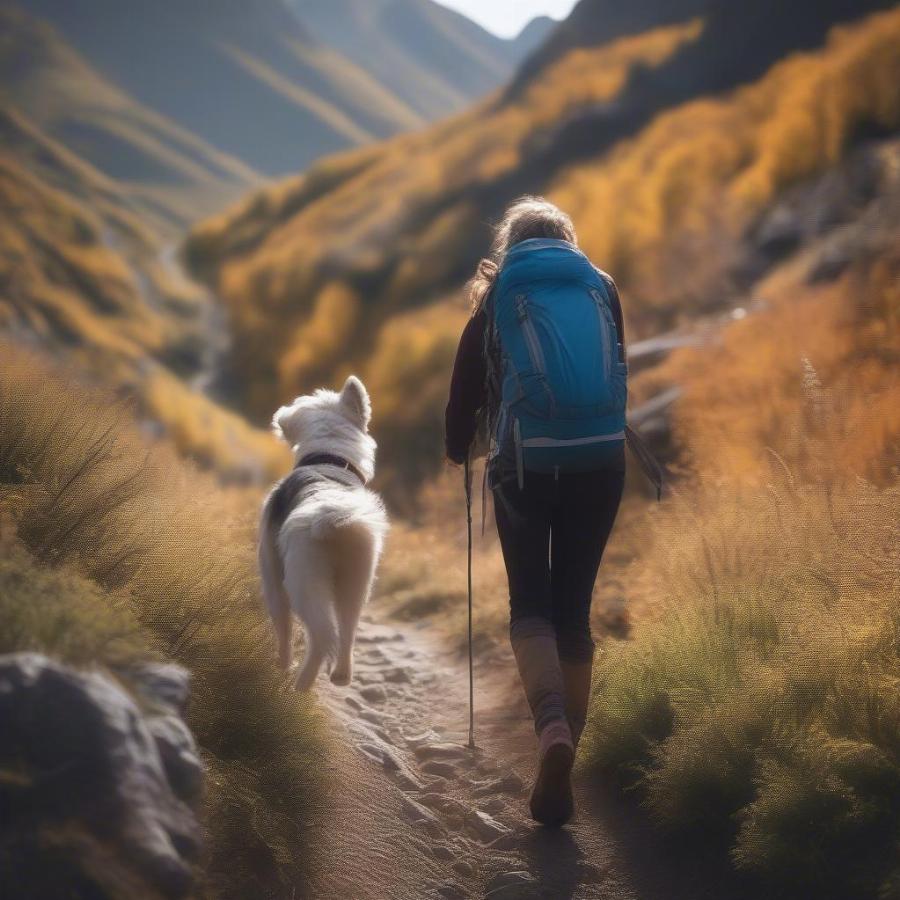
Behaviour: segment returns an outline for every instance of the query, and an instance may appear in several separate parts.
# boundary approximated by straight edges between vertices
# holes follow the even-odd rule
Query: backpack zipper
[[[528,312],[525,295],[520,294],[515,297],[515,302],[518,320],[522,329],[526,344],[532,364],[539,374],[546,374],[546,366],[541,346],[532,320]]]

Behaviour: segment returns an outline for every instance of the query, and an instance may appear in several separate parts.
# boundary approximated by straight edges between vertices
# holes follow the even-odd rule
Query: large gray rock
[[[75,671],[36,653],[0,655],[0,810],[0,867],[13,896],[34,898],[72,896],[115,898],[150,896],[185,897],[193,884],[193,863],[200,849],[200,828],[191,803],[199,796],[203,772],[192,736],[178,714],[187,700],[188,674],[174,666],[161,667],[143,682],[135,671],[127,680],[141,699],[140,706],[117,680],[103,673]]]
[[[147,663],[127,669],[122,674],[142,699],[145,710],[145,721],[155,741],[171,785],[179,797],[189,802],[196,802],[202,793],[204,770],[193,736],[181,716],[185,713],[190,690],[190,674],[182,667],[169,663]]]

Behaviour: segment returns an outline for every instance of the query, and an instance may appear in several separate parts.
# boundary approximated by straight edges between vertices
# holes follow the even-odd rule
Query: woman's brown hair
[[[523,196],[512,203],[505,212],[503,217],[496,227],[490,254],[479,261],[475,274],[466,287],[474,312],[479,310],[494,283],[509,249],[519,242],[533,238],[550,238],[564,240],[577,246],[577,236],[572,222],[568,215],[553,204],[541,197]]]

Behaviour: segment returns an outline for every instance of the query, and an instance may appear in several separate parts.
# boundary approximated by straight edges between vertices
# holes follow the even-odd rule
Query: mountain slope
[[[547,16],[536,16],[524,26],[511,42],[515,56],[519,59],[520,64],[542,44],[547,40],[558,24],[557,20]]]
[[[894,6],[893,0],[801,0],[788,4],[775,0],[759,0],[753,3],[730,2],[726,0],[633,0],[626,4],[610,0],[581,0],[570,15],[525,62],[509,91],[514,92],[522,85],[539,76],[545,68],[573,49],[595,45],[697,16],[703,17],[707,27],[700,46],[706,63],[701,75],[705,91],[725,89],[761,75],[772,62],[792,50],[818,46],[830,24],[856,17],[868,10]],[[675,90],[693,73],[681,71],[676,63],[670,88]],[[697,84],[683,83],[683,97],[696,92]]]
[[[219,151],[162,116],[142,106],[100,76],[52,28],[12,7],[0,6],[0,99],[106,174],[123,182],[124,190],[158,226],[182,224],[215,209],[261,181],[251,168]]]
[[[133,361],[146,356],[181,356],[174,348],[178,342],[186,349],[198,337],[196,321],[201,292],[168,278],[158,263],[159,242],[155,234],[146,227],[116,184],[46,135],[17,111],[0,106],[0,187],[5,211],[0,232],[3,249],[0,315],[4,328],[52,347],[89,348],[91,353]]]
[[[507,81],[520,61],[550,30],[554,23],[548,19],[535,19],[523,35],[511,41],[498,38],[465,17],[429,0],[288,0],[301,23],[321,42],[336,49],[359,65],[398,96],[427,121],[458,110]]]
[[[115,0],[89,0],[76,6],[63,0],[23,0],[25,8],[49,21],[107,77],[147,106],[168,117],[215,146],[268,175],[296,170],[324,153],[410,127],[419,119],[404,105],[344,57],[315,42],[278,0],[198,0],[120,3]]]
[[[789,184],[834,163],[860,132],[895,128],[900,120],[899,11],[837,31],[822,51],[786,58],[756,83],[720,98],[697,98],[661,114],[657,107],[628,106],[678,66],[700,74],[708,61],[701,24],[694,22],[567,53],[516,97],[490,100],[466,115],[362,153],[328,160],[299,179],[274,187],[230,214],[197,227],[187,249],[196,271],[215,285],[229,307],[237,337],[233,363],[244,385],[243,407],[261,418],[273,399],[337,377],[350,364],[368,376],[395,453],[421,460],[423,443],[437,452],[442,400],[464,310],[458,292],[490,240],[484,223],[496,218],[507,202],[523,192],[546,192],[572,212],[586,250],[621,281],[632,339],[673,325],[681,315],[693,315],[728,298],[734,251],[743,228]],[[596,150],[572,138],[571,125],[582,117],[592,120]],[[326,323],[341,321],[336,353]]]
[[[558,24],[547,38],[520,67],[517,83],[525,82],[537,77],[546,68],[562,56],[574,49],[595,46],[613,41],[619,38],[683,21],[692,17],[708,15],[717,0],[631,0],[627,4],[612,0],[580,0],[567,18]]]
[[[427,0],[376,3],[357,0],[295,4],[296,16],[279,0],[137,0],[126,4],[113,0],[88,0],[76,5],[63,0],[21,0],[30,12],[48,20],[107,78],[145,105],[267,176],[294,172],[325,154],[404,131],[458,108],[508,80],[518,59],[515,42],[502,42],[467,20]]]
[[[153,433],[167,433],[182,452],[232,477],[256,477],[261,466],[277,472],[283,451],[269,435],[251,428],[236,414],[226,411],[191,386],[196,377],[206,375],[217,349],[207,322],[213,311],[212,301],[199,286],[186,280],[173,264],[171,252],[122,187],[43,132],[19,112],[0,104],[0,244],[0,335],[36,347],[55,358],[74,362],[86,381],[103,384],[134,400],[141,418]]]

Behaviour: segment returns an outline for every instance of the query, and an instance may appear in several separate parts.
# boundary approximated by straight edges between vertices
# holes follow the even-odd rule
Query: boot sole
[[[561,743],[550,747],[542,759],[530,801],[530,810],[533,819],[546,826],[559,827],[569,821],[573,813],[574,806],[570,778],[574,762],[574,753],[571,747]]]

